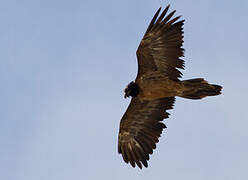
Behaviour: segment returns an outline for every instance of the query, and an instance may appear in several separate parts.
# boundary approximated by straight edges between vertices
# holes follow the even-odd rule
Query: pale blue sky
[[[247,179],[248,155],[248,120],[247,115],[248,69],[247,51],[248,33],[248,0],[223,0],[219,1],[179,0],[170,1],[154,0],[127,0],[123,1],[109,0],[100,1],[88,0],[1,0],[0,5],[0,158],[0,180],[67,180],[71,179],[82,180],[117,179],[159,179],[222,180]],[[185,20],[185,67],[183,79],[204,76],[209,82],[223,85],[223,95],[195,101],[178,98],[169,118],[164,121],[168,127],[163,133],[157,148],[151,158],[148,169],[139,170],[127,165],[117,153],[117,138],[120,119],[128,106],[129,100],[123,98],[123,88],[136,77],[137,65],[135,52],[151,18],[160,6],[164,7],[169,3]]]

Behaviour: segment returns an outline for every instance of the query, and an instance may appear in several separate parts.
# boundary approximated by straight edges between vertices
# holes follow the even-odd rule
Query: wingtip
[[[164,10],[164,12],[168,13],[167,12],[170,6],[170,3],[169,6],[168,4]]]
[[[159,7],[159,8],[155,14],[156,14],[157,17],[160,12],[162,8],[163,7]]]
[[[174,15],[174,13],[177,11],[175,10],[174,10],[170,13]]]

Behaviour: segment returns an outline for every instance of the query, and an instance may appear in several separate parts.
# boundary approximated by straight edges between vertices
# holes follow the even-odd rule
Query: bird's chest
[[[165,78],[160,79],[156,78],[141,78],[138,84],[140,88],[140,97],[144,98],[142,99],[147,99],[151,100],[152,99],[156,99],[166,97],[170,97],[175,95],[175,88],[171,81],[169,79]]]

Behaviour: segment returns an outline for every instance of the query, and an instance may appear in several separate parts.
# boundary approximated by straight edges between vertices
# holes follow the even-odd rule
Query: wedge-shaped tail
[[[182,92],[181,97],[182,97],[190,99],[201,99],[208,96],[215,96],[221,94],[221,91],[222,87],[218,85],[213,84],[209,84],[207,81],[202,78],[197,78],[195,79],[191,79],[182,81],[183,84],[185,88],[186,89]]]

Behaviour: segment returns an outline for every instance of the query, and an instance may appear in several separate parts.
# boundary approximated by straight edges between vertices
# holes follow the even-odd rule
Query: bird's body
[[[139,98],[143,100],[151,100],[163,98],[167,97],[178,96],[183,89],[183,85],[179,80],[178,82],[170,79],[165,75],[162,73],[158,71],[155,71],[155,72],[147,74],[144,75],[135,81],[140,89]]]
[[[162,131],[166,126],[162,123],[163,119],[168,118],[169,113],[165,111],[172,109],[175,101],[175,96],[191,99],[201,99],[208,96],[214,96],[220,94],[222,87],[218,85],[210,84],[202,78],[198,78],[187,80],[179,80],[182,74],[177,68],[184,69],[184,62],[181,58],[184,54],[184,49],[182,48],[183,38],[183,27],[184,20],[177,21],[180,17],[171,18],[175,14],[175,10],[165,17],[169,7],[168,5],[158,18],[161,7],[155,14],[136,52],[138,61],[138,73],[135,81],[130,83],[125,90],[125,97],[133,96],[131,102],[121,120],[120,125],[118,141],[118,152],[121,153],[125,162],[130,164],[135,168],[135,164],[140,168],[148,166],[149,154],[152,154],[155,148]]]

